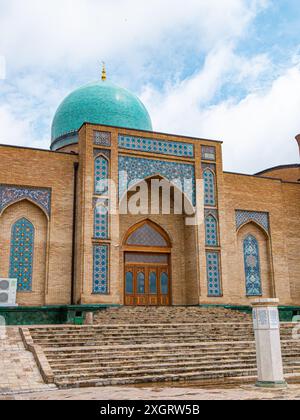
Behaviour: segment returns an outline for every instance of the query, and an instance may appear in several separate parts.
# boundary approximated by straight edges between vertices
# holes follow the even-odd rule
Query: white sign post
[[[285,388],[287,384],[284,378],[280,334],[280,325],[278,308],[279,300],[277,299],[259,299],[253,302],[253,320],[256,344],[256,348],[258,371],[258,380],[256,385],[259,387],[278,388],[284,387]]]

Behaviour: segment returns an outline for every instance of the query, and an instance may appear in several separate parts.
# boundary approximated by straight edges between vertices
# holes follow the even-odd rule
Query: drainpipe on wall
[[[77,204],[77,179],[79,163],[75,161],[74,166],[74,178],[73,209],[73,221],[72,242],[72,258],[71,279],[71,305],[75,305],[75,298],[74,294],[75,290],[75,274],[76,270],[75,266],[76,260],[75,262],[76,244],[75,245],[76,237],[76,226]]]

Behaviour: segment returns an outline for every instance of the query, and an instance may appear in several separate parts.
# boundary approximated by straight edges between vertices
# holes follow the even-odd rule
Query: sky
[[[78,87],[101,77],[101,62],[105,60],[109,80],[129,89],[141,98],[150,113],[155,131],[223,141],[224,170],[253,174],[273,166],[299,162],[299,154],[294,136],[300,133],[300,0],[185,0],[143,0],[0,0],[0,143],[49,149],[51,123],[57,107],[67,94]]]

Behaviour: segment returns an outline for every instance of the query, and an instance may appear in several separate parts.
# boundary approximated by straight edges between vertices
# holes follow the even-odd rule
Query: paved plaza
[[[26,394],[19,394],[2,397],[2,399],[19,400],[175,400],[179,401],[186,400],[300,400],[300,385],[290,385],[288,389],[284,390],[266,390],[256,389],[255,387],[246,385],[233,388],[218,388],[214,389],[210,388],[201,388],[196,385],[191,385],[187,387],[124,387],[86,388],[81,389],[61,390],[51,390]]]
[[[40,374],[32,353],[26,351],[22,342],[19,332],[18,327],[7,327],[5,330],[5,336],[1,332],[0,341],[0,369],[1,373],[0,378],[0,396],[4,394],[25,392],[29,390],[34,391],[53,389],[53,387],[45,384]]]

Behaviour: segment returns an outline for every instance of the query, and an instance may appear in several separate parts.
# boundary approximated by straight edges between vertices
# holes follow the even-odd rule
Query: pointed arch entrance
[[[145,220],[130,228],[124,240],[125,262],[125,274],[124,285],[125,305],[132,306],[167,306],[171,305],[171,272],[170,268],[171,250],[171,242],[169,236],[161,227],[149,220]]]

